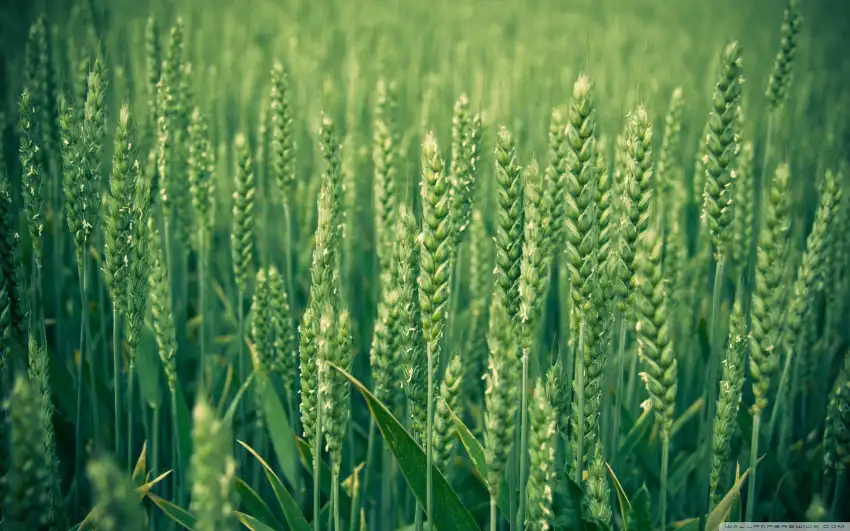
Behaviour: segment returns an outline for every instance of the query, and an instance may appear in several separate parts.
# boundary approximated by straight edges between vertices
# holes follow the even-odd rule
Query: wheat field
[[[850,457],[850,78],[848,9],[830,0],[735,1],[374,0],[43,1],[0,5],[0,501],[0,531],[128,530],[264,531],[527,530],[715,531],[724,522],[840,522],[846,520]]]

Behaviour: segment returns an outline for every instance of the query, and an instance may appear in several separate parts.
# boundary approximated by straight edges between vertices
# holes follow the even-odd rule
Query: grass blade
[[[489,492],[490,488],[487,480],[488,474],[488,469],[483,446],[481,444],[461,420],[457,417],[453,411],[449,410],[456,427],[456,431],[474,466],[478,478]],[[504,484],[500,490],[500,494],[498,502],[499,509],[502,516],[509,514],[509,508],[508,489]]]
[[[288,525],[294,531],[310,531],[310,526],[294,500],[279,478],[268,464],[262,458],[256,451],[243,441],[236,441],[241,445],[250,453],[254,456],[263,467],[267,478],[274,492]]]
[[[244,513],[238,512],[236,514],[240,522],[248,529],[252,531],[274,531],[274,528],[270,527],[253,517]]]
[[[298,469],[297,464],[292,457],[299,451],[296,447],[295,436],[284,407],[281,403],[268,376],[257,374],[258,384],[256,389],[261,396],[261,401],[266,422],[267,430],[285,478],[293,485],[298,485],[300,471]]]
[[[174,504],[169,501],[152,494],[148,493],[147,498],[149,499],[162,510],[164,514],[170,518],[170,519],[189,531],[194,531],[194,527],[196,523],[196,518],[187,511]]]
[[[237,478],[235,483],[237,492],[239,496],[241,505],[249,511],[256,518],[278,531],[284,531],[284,527],[273,514],[271,510],[268,506],[252,488],[240,478]]]
[[[409,486],[419,502],[423,505],[426,503],[426,456],[422,449],[382,403],[361,383],[341,368],[331,364],[334,369],[347,378],[363,397],[388,447],[395,457],[399,467]],[[478,526],[466,507],[462,504],[441,473],[432,466],[433,494],[434,505],[441,509],[434,514],[433,528],[447,531],[478,531]]]

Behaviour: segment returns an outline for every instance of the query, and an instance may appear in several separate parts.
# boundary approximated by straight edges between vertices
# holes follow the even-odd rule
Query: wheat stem
[[[128,408],[127,443],[127,462],[128,470],[132,470],[133,464],[133,433],[134,411],[134,389],[135,361],[130,361],[127,378]]]
[[[667,486],[668,478],[669,456],[669,433],[665,432],[662,436],[662,446],[660,486],[659,496],[660,498],[659,509],[660,513],[661,525],[660,530],[665,531],[666,527],[667,509]]]
[[[79,508],[79,498],[81,487],[82,471],[81,418],[83,395],[83,373],[85,361],[85,319],[82,315],[86,312],[85,303],[85,283],[84,273],[80,269],[79,274],[81,279],[80,286],[81,315],[80,320],[80,363],[77,372],[76,422],[75,427],[75,468],[76,472],[74,482],[74,506]],[[3,386],[0,390],[3,394],[2,396],[6,396],[7,388],[5,380]],[[96,441],[98,433],[96,429],[93,438]]]
[[[426,467],[426,519],[430,527],[433,521],[432,492],[432,485],[433,479],[432,475],[433,457],[433,412],[434,390],[434,363],[431,343],[429,341],[426,346],[427,352],[427,362],[428,366],[427,383],[428,402],[427,404]]]
[[[322,410],[323,406],[322,401],[321,368],[317,367],[317,372],[319,375],[319,382],[316,388],[316,425],[314,433],[313,462],[313,525],[314,531],[320,531],[321,527],[320,520],[320,512],[321,508],[320,501],[320,483],[321,469],[320,465],[321,453],[322,429]],[[321,359],[316,362],[321,364]]]
[[[521,414],[520,455],[520,493],[516,524],[519,529],[523,528],[525,524],[528,467],[528,373],[529,349],[524,347],[522,357],[521,406]]]
[[[335,472],[332,476],[332,500],[334,525],[333,527],[334,531],[341,531],[339,501],[339,473]]]
[[[172,429],[173,430],[172,443],[174,451],[173,456],[174,461],[173,468],[175,472],[174,477],[174,499],[179,501],[181,497],[181,490],[184,471],[183,470],[183,459],[179,436],[179,426],[177,416],[177,394],[175,389],[171,389],[171,397]]]
[[[293,314],[295,311],[296,292],[293,277],[293,270],[292,263],[293,259],[292,250],[292,223],[291,208],[288,199],[283,201],[284,227],[284,255],[286,282],[287,292],[290,296]]]
[[[199,387],[203,393],[206,371],[206,300],[205,296],[206,286],[206,248],[205,244],[206,236],[206,232],[203,224],[199,222],[198,235],[199,240],[198,247],[198,268],[199,302],[200,327],[199,332],[200,348],[199,371]],[[292,419],[291,413],[289,418]]]
[[[367,506],[369,499],[368,497],[371,478],[371,470],[374,465],[373,460],[375,437],[375,432],[376,426],[373,418],[370,417],[365,461],[363,482],[361,485],[361,503]],[[382,499],[385,494],[382,489],[381,493]],[[386,471],[382,469],[382,477]]]
[[[750,475],[748,479],[748,492],[746,508],[746,522],[753,522],[755,511],[756,499],[757,463],[759,436],[761,416],[761,411],[756,409],[753,416],[753,422],[752,435],[750,449]]]
[[[113,373],[114,423],[115,451],[116,459],[120,454],[121,445],[120,441],[121,437],[120,424],[121,413],[120,408],[120,381],[119,377],[120,369],[120,335],[119,331],[120,315],[116,306],[113,310],[113,328],[112,332],[113,346]]]
[[[237,289],[237,315],[238,333],[237,340],[238,345],[237,352],[237,377],[240,386],[245,379],[244,345],[245,341],[245,327],[244,306],[243,301],[244,293],[241,287]],[[246,415],[245,402],[241,401],[239,405],[239,410],[240,424],[244,427]]]

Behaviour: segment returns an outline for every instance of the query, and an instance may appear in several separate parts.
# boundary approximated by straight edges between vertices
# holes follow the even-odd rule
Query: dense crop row
[[[141,7],[86,1],[18,16],[29,28],[22,54],[7,48],[0,123],[0,389],[5,405],[0,423],[0,529],[33,531],[65,529],[334,530],[457,529],[714,529],[724,521],[842,520],[850,462],[850,360],[847,317],[850,288],[850,182],[843,58],[822,59],[842,45],[840,21],[792,0],[756,24],[750,7],[591,3],[420,3],[269,2]]]

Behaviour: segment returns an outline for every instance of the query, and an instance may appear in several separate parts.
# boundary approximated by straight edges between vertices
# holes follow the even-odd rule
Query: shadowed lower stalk
[[[88,320],[89,313],[87,308],[88,292],[88,261],[83,257],[79,271],[81,310],[80,321],[80,354],[79,367],[77,373],[77,406],[75,439],[76,443],[75,450],[75,470],[82,471],[82,457],[81,416],[83,397],[83,372],[86,361],[87,347],[86,340],[89,325]],[[98,409],[94,386],[95,378],[95,371],[93,360],[89,359],[90,388],[93,429],[93,441],[96,447],[100,432]],[[81,484],[82,474],[78,473],[75,477],[75,503],[78,503]]]
[[[715,266],[715,275],[712,296],[712,302],[709,326],[710,350],[709,378],[708,381],[713,389],[717,374],[717,367],[722,349],[724,335],[719,325],[719,315],[724,281],[725,255],[720,255]],[[712,390],[709,394],[709,399],[707,411],[706,421],[711,422],[714,415],[714,406],[710,405],[716,401],[716,393]]]
[[[519,508],[517,514],[517,526],[522,527],[525,521],[527,484],[526,480],[528,471],[528,399],[527,395],[528,385],[528,368],[529,348],[523,348],[522,355],[521,403],[520,442],[520,487]]]
[[[200,376],[199,383],[203,392],[206,373],[206,301],[205,297],[206,285],[206,232],[202,223],[199,223],[198,234],[198,264],[199,302],[200,328],[199,332],[200,352],[199,370]],[[292,419],[291,406],[291,400],[289,400],[290,404],[290,414],[289,418]]]
[[[746,509],[746,522],[753,522],[756,502],[755,497],[756,493],[757,471],[756,463],[758,456],[758,449],[761,414],[761,410],[755,410],[753,416],[752,435],[750,447],[750,476],[748,479],[748,491]]]
[[[320,501],[320,479],[321,471],[320,462],[321,456],[322,410],[323,406],[322,401],[322,390],[320,384],[316,389],[316,421],[313,452],[313,478],[314,482],[313,491],[313,527],[314,531],[320,531],[321,528],[320,519],[321,506]],[[320,367],[317,371],[321,373]]]
[[[127,443],[127,462],[128,470],[132,470],[133,464],[133,451],[132,447],[133,435],[134,409],[134,390],[135,362],[131,361],[128,366],[127,384],[128,410]]]
[[[290,204],[288,199],[283,202],[284,226],[284,256],[286,281],[287,293],[291,294],[294,313],[295,309],[294,304],[295,302],[295,295],[296,291],[293,278],[293,270],[292,263],[293,259],[292,252],[292,220]]]
[[[121,446],[121,433],[120,420],[121,416],[120,405],[120,329],[120,314],[117,307],[113,307],[113,328],[112,332],[113,344],[113,390],[114,422],[114,439],[115,444],[114,449],[116,457],[120,456]]]
[[[332,495],[333,517],[333,527],[334,531],[341,531],[342,529],[340,523],[339,494],[339,474],[335,472],[332,476]]]
[[[428,372],[427,377],[428,392],[427,415],[426,467],[426,483],[427,487],[426,498],[426,514],[428,525],[431,526],[433,521],[432,504],[432,492],[433,444],[433,428],[434,374],[435,367],[434,366],[433,354],[431,345],[426,343]]]
[[[661,469],[660,487],[659,494],[660,498],[659,507],[661,522],[661,531],[666,530],[667,514],[667,489],[668,479],[669,457],[669,432],[662,435],[662,446]]]

